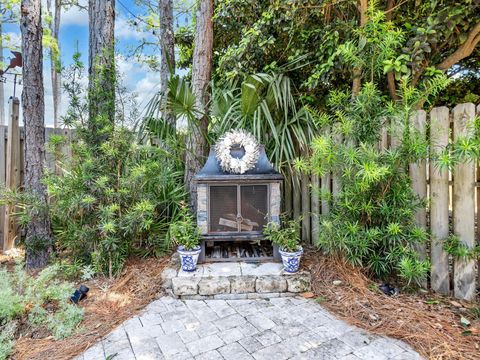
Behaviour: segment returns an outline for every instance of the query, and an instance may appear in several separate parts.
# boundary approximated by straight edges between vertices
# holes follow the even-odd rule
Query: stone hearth
[[[162,275],[164,288],[173,296],[183,299],[222,299],[226,300],[237,299],[272,298],[290,296],[311,290],[311,275],[306,271],[301,271],[295,274],[284,273],[282,264],[273,262],[261,263],[232,262],[234,263],[211,263],[198,265],[196,272],[185,272],[179,269],[178,265],[172,263],[171,267],[166,268]]]

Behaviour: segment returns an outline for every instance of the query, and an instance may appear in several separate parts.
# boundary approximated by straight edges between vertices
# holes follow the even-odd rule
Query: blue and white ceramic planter
[[[296,252],[290,252],[284,251],[281,249],[279,249],[279,252],[282,258],[282,260],[284,267],[284,271],[290,273],[294,273],[298,271],[299,269],[300,261],[301,257],[303,254],[303,248],[301,247],[300,246]]]
[[[192,250],[185,250],[183,246],[179,246],[177,250],[179,254],[181,262],[181,266],[183,271],[191,272],[196,270],[196,267],[199,255],[201,251],[201,247],[199,246],[196,248]]]

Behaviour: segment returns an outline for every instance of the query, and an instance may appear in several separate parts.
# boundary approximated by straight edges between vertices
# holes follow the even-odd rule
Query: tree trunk
[[[196,186],[192,183],[192,179],[196,172],[200,170],[204,162],[207,150],[207,141],[206,137],[208,128],[207,105],[209,100],[208,87],[211,77],[213,49],[213,24],[212,20],[213,12],[213,0],[204,0],[199,2],[196,19],[196,28],[192,69],[192,88],[196,98],[196,105],[198,112],[196,124],[192,128],[187,139],[185,181],[190,193],[190,203],[193,209],[196,205]]]
[[[399,100],[399,98],[397,94],[396,86],[395,75],[393,71],[386,73],[388,89],[391,99],[395,101]],[[387,21],[391,21],[393,17],[393,9],[395,5],[395,0],[387,0],[387,4],[385,12],[386,19]]]
[[[4,125],[5,123],[5,105],[4,88],[4,84],[1,80],[0,83],[0,125]],[[0,20],[0,70],[4,70],[5,68],[4,60],[3,55],[3,42],[2,37],[3,33],[2,28],[2,24]]]
[[[51,65],[51,71],[52,91],[53,101],[54,123],[54,128],[57,128],[58,126],[59,115],[61,110],[61,66],[60,55],[59,32],[61,16],[61,0],[55,0],[54,5],[54,13],[53,18],[51,24],[51,29],[52,35],[58,47],[58,53],[54,53],[51,49],[50,55]],[[49,11],[51,10],[50,4],[48,5]],[[50,3],[50,0],[47,2]]]
[[[359,94],[361,89],[362,71],[361,67],[355,67],[353,70],[352,96],[355,97]],[[367,15],[368,5],[368,0],[358,0],[358,7],[360,15],[360,20],[359,24],[361,28],[367,23],[368,19]]]
[[[26,238],[25,242],[26,254],[26,264],[28,269],[46,266],[53,248],[52,234],[47,210],[47,202],[46,189],[42,182],[45,157],[44,112],[43,61],[41,10],[41,0],[21,0],[21,19],[20,23],[22,36],[23,62],[23,83],[22,100],[25,137],[25,177],[24,182],[25,190],[36,196],[40,206],[39,211],[32,212],[31,219],[26,228]]]
[[[115,76],[114,43],[115,5],[115,0],[89,0],[89,123],[89,140],[92,145],[99,145],[104,141],[113,128],[115,113]]]
[[[160,74],[160,91],[162,94],[166,94],[168,87],[168,82],[170,78],[170,74],[175,72],[174,38],[173,15],[173,0],[159,0],[160,33],[159,37],[161,49]],[[175,118],[170,114],[165,114],[165,118],[171,125],[175,126]]]

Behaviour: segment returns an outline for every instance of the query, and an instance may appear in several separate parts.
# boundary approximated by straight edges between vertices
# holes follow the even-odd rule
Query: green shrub
[[[407,283],[421,282],[429,271],[429,263],[420,259],[415,247],[429,239],[426,231],[416,226],[415,217],[416,210],[425,205],[413,192],[407,166],[428,156],[428,144],[412,126],[411,119],[416,105],[421,98],[421,92],[404,84],[402,101],[395,104],[387,102],[373,84],[368,83],[363,86],[360,94],[353,99],[349,93],[337,92],[332,93],[329,101],[330,111],[320,117],[325,129],[331,129],[315,138],[311,145],[311,156],[297,161],[296,165],[299,170],[311,171],[321,176],[331,172],[341,183],[341,191],[333,196],[331,212],[320,219],[320,236],[314,241],[325,253],[340,255],[355,265],[363,267],[378,277],[383,278],[396,274],[403,278]],[[392,137],[398,137],[398,147],[383,150],[378,144],[381,128],[388,129]],[[431,87],[440,87],[444,82],[443,77],[431,78]]]
[[[279,246],[280,250],[290,252],[294,252],[298,250],[299,246],[299,238],[300,234],[299,229],[299,221],[295,220],[288,220],[284,219],[282,222],[284,226],[280,226],[278,223],[272,222],[268,223],[263,230],[265,237],[273,243]]]
[[[170,222],[176,218],[180,201],[184,200],[183,173],[178,168],[177,160],[163,148],[137,144],[133,132],[118,126],[98,150],[94,150],[81,139],[73,145],[73,155],[71,159],[66,159],[62,162],[63,172],[61,176],[51,174],[46,180],[49,195],[56,200],[50,204],[50,210],[57,248],[75,262],[79,263],[78,271],[85,265],[92,264],[95,272],[113,276],[120,271],[127,257],[132,254],[147,255],[151,254],[159,255],[169,248],[168,229]]]
[[[187,206],[182,203],[181,208],[180,214],[178,220],[171,223],[169,228],[170,236],[174,242],[178,245],[182,246],[186,250],[192,250],[196,248],[199,244],[200,234],[194,219]]]

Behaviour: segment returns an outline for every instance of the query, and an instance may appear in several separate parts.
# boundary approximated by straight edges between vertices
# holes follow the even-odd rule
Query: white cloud
[[[117,55],[116,60],[117,69],[122,77],[123,82],[129,92],[135,94],[138,104],[140,112],[146,104],[158,90],[160,79],[158,73],[150,70],[147,65],[138,62],[131,58],[127,58],[122,55]]]
[[[128,40],[140,40],[146,38],[150,36],[150,34],[138,30],[138,28],[131,24],[127,18],[120,16],[116,18],[115,25],[115,37],[119,39]]]
[[[135,87],[133,91],[137,94],[137,97],[140,105],[145,105],[159,89],[160,78],[158,73],[154,72],[147,72],[141,80],[137,82]]]
[[[79,8],[78,6],[72,6],[61,14],[61,25],[64,26],[71,25],[88,26],[88,22],[89,20],[87,11]],[[78,2],[83,6],[88,6],[87,0],[82,0]]]

